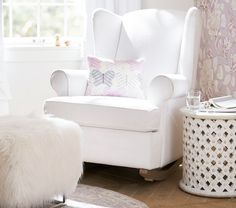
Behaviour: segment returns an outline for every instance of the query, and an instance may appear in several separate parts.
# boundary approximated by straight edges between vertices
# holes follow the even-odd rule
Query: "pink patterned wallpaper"
[[[202,20],[203,25],[201,42],[199,58],[198,69],[198,73],[199,87],[203,93],[203,98],[206,99],[213,97],[227,95],[236,93],[236,0],[195,0],[195,5],[201,10]]]

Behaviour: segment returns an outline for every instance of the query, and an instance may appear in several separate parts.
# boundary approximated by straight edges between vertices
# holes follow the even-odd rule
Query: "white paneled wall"
[[[2,27],[2,0],[0,0],[0,115],[3,115],[8,114],[9,109],[8,108],[8,101],[9,93],[7,87],[8,87],[7,84],[2,61],[3,61],[3,50]]]
[[[143,0],[143,3],[142,7],[146,9],[146,8],[150,8],[167,9],[173,9],[182,10],[186,10],[192,6],[194,5],[194,0]]]
[[[5,59],[4,63],[7,73],[12,96],[12,98],[10,101],[10,110],[11,114],[22,115],[26,115],[31,113],[42,114],[43,112],[43,104],[45,99],[55,96],[55,94],[50,85],[50,77],[53,71],[57,69],[80,69],[80,59],[81,55],[79,49],[53,48],[32,48],[22,47],[18,48],[13,48],[5,49]]]
[[[3,69],[2,62],[3,56],[3,52],[2,48],[3,50],[2,35],[2,0],[0,0],[0,84],[3,80]],[[1,93],[0,95],[1,97]]]

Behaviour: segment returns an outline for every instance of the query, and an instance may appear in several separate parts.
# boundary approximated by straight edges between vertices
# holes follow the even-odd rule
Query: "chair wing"
[[[132,59],[141,57],[145,59],[143,74],[143,79],[146,90],[153,78],[160,74],[175,74],[179,73],[184,74],[192,74],[193,68],[192,60],[194,55],[191,51],[195,51],[195,43],[198,37],[191,37],[191,33],[196,26],[197,12],[197,8],[192,8],[187,12],[175,11],[159,10],[153,9],[139,10],[125,14],[123,17],[115,15],[105,10],[99,10],[94,13],[94,34],[96,55],[106,58],[112,58],[117,60]],[[106,29],[102,30],[100,29],[106,25]],[[179,67],[180,64],[185,67]],[[188,65],[188,70],[186,73],[187,67]]]
[[[104,57],[110,59],[114,59],[116,55],[117,47],[119,41],[120,35],[121,26],[122,22],[122,18],[119,16],[106,10],[101,9],[94,11],[93,20],[93,27],[94,33],[97,35],[94,35],[94,47],[95,55],[100,57]]]

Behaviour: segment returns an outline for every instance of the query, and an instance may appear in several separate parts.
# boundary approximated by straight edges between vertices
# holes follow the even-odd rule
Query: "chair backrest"
[[[196,29],[199,20],[197,8],[190,8],[188,12],[178,11],[172,11],[152,9],[137,10],[121,16],[115,14],[103,9],[99,9],[94,12],[93,18],[93,22],[95,54],[97,56],[117,60],[124,60],[141,58],[145,58],[143,76],[144,86],[147,87],[152,79],[159,74],[175,74],[179,73],[186,76],[190,83],[192,82],[194,71],[196,67],[196,57],[197,47],[199,40],[199,35]]]

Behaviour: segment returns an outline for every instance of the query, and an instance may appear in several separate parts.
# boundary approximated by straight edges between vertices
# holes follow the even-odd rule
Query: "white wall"
[[[173,9],[182,10],[186,10],[192,6],[194,5],[194,0],[143,0],[143,3],[142,7],[146,9],[146,8],[150,8],[167,9]]]
[[[8,99],[7,95],[9,94],[8,91],[7,82],[5,76],[3,65],[3,51],[2,34],[2,0],[0,0],[0,114],[1,116],[7,114],[8,114]]]
[[[7,72],[12,98],[10,101],[10,113],[16,115],[25,115],[31,113],[41,114],[43,111],[43,104],[45,99],[55,96],[55,93],[52,89],[50,85],[50,77],[53,71],[57,69],[79,69],[80,65],[80,59],[81,55],[79,49],[71,50],[55,48],[54,49],[46,48],[14,48],[6,49],[4,66]]]

